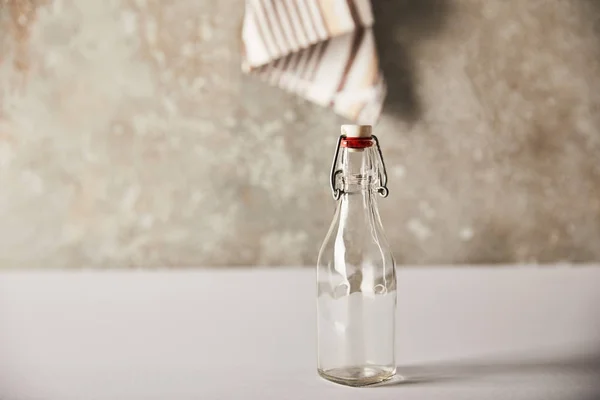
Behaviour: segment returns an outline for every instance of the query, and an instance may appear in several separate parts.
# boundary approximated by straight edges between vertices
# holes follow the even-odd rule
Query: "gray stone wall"
[[[243,11],[243,0],[127,1],[63,0],[46,1],[0,0],[0,267],[132,267],[259,265],[312,265],[334,210],[327,183],[331,155],[342,119],[291,95],[241,75],[239,68],[240,31]],[[377,129],[389,170],[391,196],[379,202],[384,225],[399,264],[555,262],[600,261],[600,2],[593,0],[375,0],[376,32],[383,68],[389,82],[389,97]]]

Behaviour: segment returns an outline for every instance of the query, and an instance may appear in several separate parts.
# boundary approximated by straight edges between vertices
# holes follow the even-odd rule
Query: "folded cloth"
[[[257,76],[270,83],[326,107],[330,107],[337,113],[353,121],[363,124],[374,124],[379,117],[386,92],[386,84],[381,72],[372,27],[374,23],[370,0],[246,0],[242,34],[243,50],[242,70],[246,73]]]

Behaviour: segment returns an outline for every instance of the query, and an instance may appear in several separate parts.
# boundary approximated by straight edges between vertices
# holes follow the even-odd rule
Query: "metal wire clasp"
[[[339,155],[340,146],[342,141],[346,136],[344,135],[340,135],[337,141],[336,147],[330,174],[330,185],[332,192],[333,198],[337,201],[341,196],[342,190],[336,187],[337,175],[343,172],[341,169],[336,169]]]
[[[387,187],[387,173],[382,153],[378,139],[375,135],[372,135],[373,140],[375,141],[377,152],[381,166],[377,169],[379,176],[379,182],[380,186],[376,189],[379,195],[385,198],[389,195],[389,190]]]
[[[337,176],[343,172],[342,170],[337,168],[339,153],[342,141],[346,138],[346,135],[340,135],[337,141],[330,174],[330,186],[333,197],[336,201],[341,197],[343,190],[336,187],[337,180]],[[380,196],[385,198],[389,195],[389,191],[387,187],[387,173],[382,153],[378,139],[375,135],[371,136],[375,143],[380,166],[377,170],[379,181],[379,186],[377,186],[376,191]]]

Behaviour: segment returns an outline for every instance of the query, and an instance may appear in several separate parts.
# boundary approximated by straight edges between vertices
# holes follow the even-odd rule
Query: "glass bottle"
[[[385,381],[395,375],[395,333],[396,287],[395,262],[384,234],[376,202],[376,194],[387,197],[387,177],[377,137],[371,134],[371,126],[342,125],[342,134],[338,140],[331,173],[331,187],[334,198],[338,203],[332,223],[319,253],[317,265],[317,278],[318,372],[323,378],[342,384],[353,386],[362,386]]]

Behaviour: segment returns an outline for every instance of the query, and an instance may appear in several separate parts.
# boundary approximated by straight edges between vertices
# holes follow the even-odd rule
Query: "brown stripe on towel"
[[[284,57],[280,67],[278,79],[274,84],[281,85],[282,81],[282,79],[285,79],[285,76],[288,71],[288,67],[290,66],[290,62],[292,57],[292,55],[287,55],[289,56]]]
[[[291,3],[293,5],[287,8],[288,12],[292,14],[296,15],[298,21],[298,25],[299,33],[303,37],[299,39],[303,41],[303,48],[310,45],[309,35],[308,34],[302,16],[300,9],[296,0],[288,0],[287,4]]]
[[[265,33],[265,37],[268,38],[270,51],[269,51],[271,58],[278,57],[281,51],[277,42],[275,33],[271,24],[270,19],[262,2],[262,0],[255,0],[254,2],[255,6],[254,9],[256,17],[260,16],[260,21],[256,20],[261,26],[264,20],[264,27],[263,32]]]
[[[305,88],[307,80],[306,77],[308,73],[311,60],[313,56],[318,45],[312,45],[307,49],[302,51],[301,59],[299,64],[297,73],[298,75],[298,80],[295,85],[298,89],[299,86],[299,93],[302,93],[302,90]]]
[[[309,4],[308,4],[307,0],[296,0],[294,2],[297,9],[299,10],[308,39],[311,44],[319,40],[319,36],[317,27],[312,15]]]
[[[354,33],[352,45],[351,50],[338,86],[336,93],[340,93],[344,89],[346,82],[348,78],[349,72],[356,58],[356,56],[362,44],[364,36],[365,31],[362,27],[354,31]],[[334,98],[329,105],[334,106]],[[351,2],[351,0],[348,1]]]
[[[298,47],[297,42],[291,33],[291,29],[292,23],[287,18],[287,16],[281,9],[283,5],[283,0],[271,0],[276,22],[278,24],[281,36],[286,46],[286,50],[284,54],[286,54],[292,51],[297,51]]]
[[[287,1],[283,0],[279,0],[281,1],[281,9],[285,19],[287,19],[289,25],[288,25],[292,38],[291,38],[295,45],[295,52],[300,48],[304,47],[301,39],[298,34],[295,21],[287,5]]]
[[[271,63],[272,67],[272,68],[269,75],[268,82],[273,85],[274,85],[278,82],[280,73],[280,66],[282,62],[282,58],[280,58]]]
[[[281,43],[281,39],[277,33],[275,25],[272,17],[268,11],[266,5],[265,7],[265,2],[269,2],[271,0],[256,0],[261,6],[262,12],[264,16],[268,29],[273,39],[274,44],[278,50],[278,56],[284,53],[285,50]]]
[[[355,28],[358,29],[362,26],[361,18],[354,0],[347,0],[347,4],[351,15],[354,22]]]
[[[284,78],[281,83],[284,90],[291,90],[293,82],[297,77],[297,67],[300,60],[300,51],[292,54],[290,58],[288,69],[284,75]]]
[[[320,47],[316,56],[315,66],[314,67],[310,74],[310,78],[308,79],[309,83],[313,83],[315,79],[317,71],[321,63],[323,57],[328,47],[330,40],[326,40],[325,42],[319,43]]]

